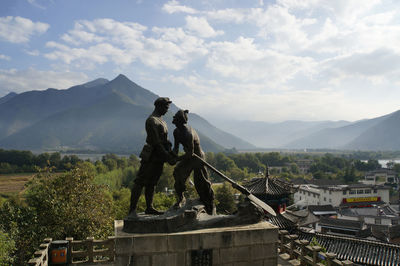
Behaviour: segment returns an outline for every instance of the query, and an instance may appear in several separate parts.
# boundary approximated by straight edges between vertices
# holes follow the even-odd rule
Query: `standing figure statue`
[[[215,210],[213,201],[214,199],[214,193],[211,187],[211,183],[208,179],[208,173],[204,165],[192,155],[195,154],[204,159],[205,155],[200,146],[200,140],[198,134],[194,129],[187,125],[188,117],[188,110],[180,110],[174,115],[172,123],[176,125],[176,128],[173,133],[174,137],[174,145],[173,152],[177,155],[179,151],[179,144],[182,144],[185,153],[177,158],[178,162],[174,170],[173,174],[175,181],[174,187],[177,195],[177,201],[174,206],[178,208],[182,206],[185,202],[184,192],[186,189],[186,181],[193,170],[194,172],[194,182],[196,190],[199,195],[200,199],[205,206],[206,212],[211,215],[214,214]]]
[[[163,170],[163,166],[166,161],[174,163],[175,157],[171,151],[172,144],[167,140],[168,130],[166,122],[162,118],[168,111],[171,101],[166,97],[160,97],[154,102],[155,108],[152,114],[146,119],[145,127],[147,135],[146,142],[140,155],[141,161],[140,167],[138,173],[131,191],[131,197],[130,208],[128,217],[134,218],[136,215],[137,204],[143,188],[145,188],[146,209],[144,213],[158,215],[163,214],[163,212],[156,210],[153,206],[153,198],[155,187],[159,180]]]

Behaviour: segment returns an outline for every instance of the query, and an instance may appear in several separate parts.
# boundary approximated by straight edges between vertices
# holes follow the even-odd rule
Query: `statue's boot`
[[[207,213],[207,214],[212,215],[216,215],[216,208],[214,204],[212,203],[205,203],[204,206],[205,204],[205,209]]]
[[[131,198],[130,207],[129,211],[128,218],[136,218],[137,216],[136,210],[137,206],[142,190],[142,186],[140,186],[136,184],[134,184],[132,189],[131,192]]]
[[[183,193],[178,193],[177,196],[177,202],[172,206],[176,209],[178,209],[184,206],[186,202],[186,198],[184,197]]]
[[[154,187],[146,187],[145,189],[145,193],[146,205],[147,207],[145,211],[145,214],[160,215],[162,215],[164,212],[159,211],[154,208],[153,205]]]

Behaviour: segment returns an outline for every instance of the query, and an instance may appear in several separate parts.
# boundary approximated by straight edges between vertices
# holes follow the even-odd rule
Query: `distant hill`
[[[251,143],[261,148],[286,149],[326,149],[349,150],[400,150],[400,110],[393,113],[371,119],[366,119],[354,122],[342,121],[316,121],[312,122],[300,121],[286,121],[278,123],[274,123],[250,121],[214,121],[218,127],[235,135],[241,138],[251,140]]]
[[[400,111],[397,111],[389,115],[381,117],[375,124],[367,129],[361,134],[346,145],[348,148],[353,149],[381,150],[400,150]]]
[[[304,138],[314,133],[327,128],[334,128],[344,126],[351,123],[347,121],[318,121],[312,122],[292,120],[278,123],[272,123],[257,121],[219,121],[215,123],[222,129],[244,139],[251,140],[251,143],[258,147],[267,148],[295,147],[289,143],[296,139]]]
[[[0,104],[4,103],[12,98],[18,94],[14,92],[11,92],[5,96],[1,98],[0,99]]]
[[[16,95],[0,104],[0,147],[5,148],[38,150],[43,149],[51,150],[70,149],[87,149],[97,151],[122,152],[139,152],[145,141],[145,133],[144,126],[145,120],[154,108],[153,102],[159,96],[139,86],[123,75],[120,75],[113,80],[97,79],[93,81],[64,90],[49,89],[44,91],[30,91]],[[226,148],[250,148],[254,146],[239,138],[218,129],[196,114],[189,113],[189,122],[199,133],[202,146],[206,151],[222,151]],[[172,103],[170,110],[165,117],[171,133],[174,128],[171,123],[173,114],[179,109]]]
[[[394,113],[372,119],[368,119],[355,122],[342,127],[322,129],[309,135],[295,140],[287,144],[285,147],[290,148],[326,148],[331,149],[362,150],[400,150],[400,116],[399,111]]]

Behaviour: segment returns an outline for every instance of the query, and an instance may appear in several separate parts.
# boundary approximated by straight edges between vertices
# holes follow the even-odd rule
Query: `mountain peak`
[[[18,94],[14,92],[11,92],[9,93],[3,97],[0,98],[0,104],[1,104],[11,99],[17,95],[18,95]]]
[[[83,84],[81,85],[87,88],[89,88],[97,86],[107,84],[105,83],[110,82],[106,79],[102,78],[99,78]]]
[[[129,78],[128,78],[124,75],[123,74],[119,74],[114,80],[129,80],[130,82]]]

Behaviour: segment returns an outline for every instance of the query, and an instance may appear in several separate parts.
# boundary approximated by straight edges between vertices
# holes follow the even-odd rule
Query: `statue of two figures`
[[[147,135],[145,144],[140,155],[141,163],[138,173],[131,191],[131,201],[128,219],[132,219],[137,218],[136,208],[142,191],[144,189],[146,204],[145,214],[160,215],[164,213],[155,209],[153,206],[154,189],[159,180],[163,170],[164,163],[167,162],[172,165],[176,165],[173,174],[175,181],[174,187],[176,193],[177,201],[174,206],[174,209],[178,209],[185,205],[186,200],[184,194],[186,187],[186,182],[191,173],[194,172],[194,182],[196,190],[207,214],[211,215],[215,214],[214,195],[208,176],[208,172],[202,162],[192,155],[195,154],[204,159],[204,153],[200,146],[200,140],[196,131],[187,125],[188,119],[188,110],[179,110],[174,116],[172,122],[176,127],[173,133],[174,139],[174,147],[168,140],[168,131],[167,124],[162,118],[167,112],[171,103],[170,99],[166,97],[159,97],[154,103],[155,108],[151,115],[146,120],[145,127]],[[180,144],[183,146],[184,154],[178,156]]]

